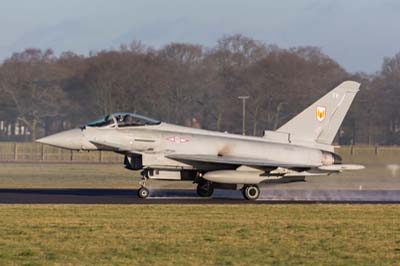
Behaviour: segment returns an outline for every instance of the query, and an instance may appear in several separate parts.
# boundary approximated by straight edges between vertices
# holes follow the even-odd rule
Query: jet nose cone
[[[72,129],[55,134],[36,140],[36,142],[46,144],[63,148],[77,150],[81,149],[82,145],[82,139],[83,135],[81,130],[79,129]]]

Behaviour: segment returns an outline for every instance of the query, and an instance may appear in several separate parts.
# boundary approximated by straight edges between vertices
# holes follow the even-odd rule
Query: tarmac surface
[[[306,204],[315,203],[322,204],[326,203],[333,204],[400,204],[400,190],[341,190],[311,189],[307,190],[293,189],[282,189],[270,190],[262,189],[262,194],[259,200],[255,201],[248,201],[243,199],[240,191],[220,190],[216,190],[212,198],[199,198],[194,190],[182,189],[151,189],[149,198],[144,200],[137,197],[137,191],[134,189],[0,189],[0,204]]]

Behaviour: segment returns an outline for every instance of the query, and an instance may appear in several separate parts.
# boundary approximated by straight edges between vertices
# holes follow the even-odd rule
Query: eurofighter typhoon
[[[150,195],[145,182],[150,179],[192,181],[197,184],[197,194],[202,197],[210,197],[215,189],[240,189],[244,197],[249,200],[256,200],[260,195],[259,184],[302,181],[309,175],[325,175],[350,170],[363,169],[362,165],[350,165],[342,164],[341,159],[334,151],[333,140],[354,98],[359,90],[359,82],[345,81],[285,124],[275,131],[265,131],[263,137],[246,136],[185,127],[166,123],[137,114],[125,113],[113,113],[79,128],[66,131],[42,138],[38,142],[68,149],[85,151],[98,150],[113,151],[125,155],[124,165],[130,170],[141,170],[142,179],[138,191],[139,198],[146,198]]]

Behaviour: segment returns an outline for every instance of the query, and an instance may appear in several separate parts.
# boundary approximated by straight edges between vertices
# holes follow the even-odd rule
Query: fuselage
[[[161,165],[177,167],[191,167],[182,163],[166,158],[165,155],[176,154],[190,154],[203,155],[226,156],[257,159],[262,160],[282,162],[290,162],[294,164],[316,166],[334,164],[333,156],[326,152],[314,148],[304,147],[293,144],[274,143],[261,137],[255,137],[197,129],[196,129],[164,123],[157,125],[119,128],[97,128],[87,127],[82,130],[82,144],[80,149],[85,150],[97,150],[102,148],[92,142],[110,143],[111,147],[117,143],[123,143],[124,149],[127,149],[134,153],[141,153],[144,157],[143,166]]]

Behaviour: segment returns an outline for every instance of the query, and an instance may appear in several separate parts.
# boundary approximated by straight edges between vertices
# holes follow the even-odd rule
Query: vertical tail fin
[[[359,90],[360,83],[352,81],[345,81],[338,86],[285,124],[276,131],[281,132],[288,133],[296,139],[300,139],[304,141],[316,142],[322,144],[330,144],[332,143],[343,120],[348,111],[353,100]]]

